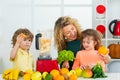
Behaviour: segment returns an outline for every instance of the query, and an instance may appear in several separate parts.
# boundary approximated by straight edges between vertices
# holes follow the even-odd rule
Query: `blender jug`
[[[38,44],[38,46],[40,53],[38,58],[39,60],[44,59],[52,59],[51,55],[50,54],[51,43],[52,35],[50,30],[48,31],[41,31],[40,34],[41,32],[41,36],[38,37],[36,41],[38,42],[35,44]]]

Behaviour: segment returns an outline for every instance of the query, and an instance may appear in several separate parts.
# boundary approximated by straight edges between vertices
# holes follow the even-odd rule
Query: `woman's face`
[[[77,31],[74,25],[70,24],[71,25],[68,25],[64,27],[63,27],[62,31],[64,36],[68,41],[72,41],[76,39],[77,39]]]

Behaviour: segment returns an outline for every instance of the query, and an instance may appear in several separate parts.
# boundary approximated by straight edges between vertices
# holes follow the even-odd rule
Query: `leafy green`
[[[68,50],[61,50],[63,51],[59,51],[58,54],[58,58],[57,59],[59,64],[60,64],[64,61],[73,61],[75,59],[74,54],[72,51]]]
[[[107,77],[104,73],[104,72],[100,63],[97,63],[92,69],[93,74],[92,78],[103,78]]]

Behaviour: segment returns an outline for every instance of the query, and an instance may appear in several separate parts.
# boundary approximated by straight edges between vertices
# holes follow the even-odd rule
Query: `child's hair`
[[[26,35],[28,40],[29,38],[32,42],[33,41],[33,37],[34,37],[32,33],[30,32],[31,31],[26,28],[20,28],[16,31],[15,32],[12,38],[12,42],[13,46],[15,45],[17,36],[22,33]]]
[[[82,41],[85,37],[92,36],[94,38],[92,39],[98,43],[95,45],[95,50],[99,50],[98,49],[101,45],[102,38],[102,34],[96,30],[92,29],[87,29],[83,31],[82,34]]]

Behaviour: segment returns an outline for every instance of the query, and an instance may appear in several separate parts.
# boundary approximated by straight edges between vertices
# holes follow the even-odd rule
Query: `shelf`
[[[116,19],[120,19],[120,9],[119,11],[120,4],[120,0],[93,0],[94,5],[93,6],[93,27],[95,30],[97,26],[98,28],[98,25],[102,25],[105,26],[106,30],[105,34],[105,38],[102,39],[102,44],[106,46],[106,48],[107,46],[112,57],[120,57],[119,55],[120,49],[119,45],[120,46],[119,42],[120,44],[120,37],[113,38],[113,33],[112,35],[109,29],[109,26],[112,21]],[[120,65],[120,58],[116,58],[112,59],[111,57],[110,63],[107,64],[108,70],[108,71],[112,72],[110,71],[114,71],[118,72],[118,69]],[[104,5],[106,9],[104,13],[101,13],[103,14],[97,12],[96,10],[96,6],[101,5],[99,4],[104,4]],[[111,28],[113,32],[114,30],[114,25],[111,25]],[[102,10],[102,8],[99,9]],[[113,47],[110,47],[111,46]],[[116,47],[117,46],[119,47]]]
[[[110,33],[109,28],[110,27],[108,27],[110,23],[112,20],[120,18],[119,12],[120,13],[118,6],[119,7],[120,7],[119,2],[120,4],[120,0],[93,0],[94,5],[93,6],[93,16],[94,14],[93,19],[93,27],[95,30],[97,26],[101,25],[105,26],[106,30],[105,34],[105,38],[102,39],[102,40],[105,46],[106,45],[107,46],[113,43],[117,43],[120,42],[120,38],[119,37],[117,38],[113,38],[113,35]],[[97,8],[98,4],[99,6],[100,4],[104,4],[105,8],[106,8],[104,13],[101,13],[97,12],[96,8]],[[103,8],[102,7],[100,8],[102,9],[98,8],[99,9],[102,11]],[[100,17],[102,18],[97,18]]]
[[[105,18],[98,18],[100,19],[96,18],[96,21],[105,21],[107,19]]]
[[[110,61],[112,62],[113,61],[120,61],[120,59],[111,59]]]
[[[120,40],[120,39],[108,38],[106,39],[110,41],[111,40],[117,41]]]

